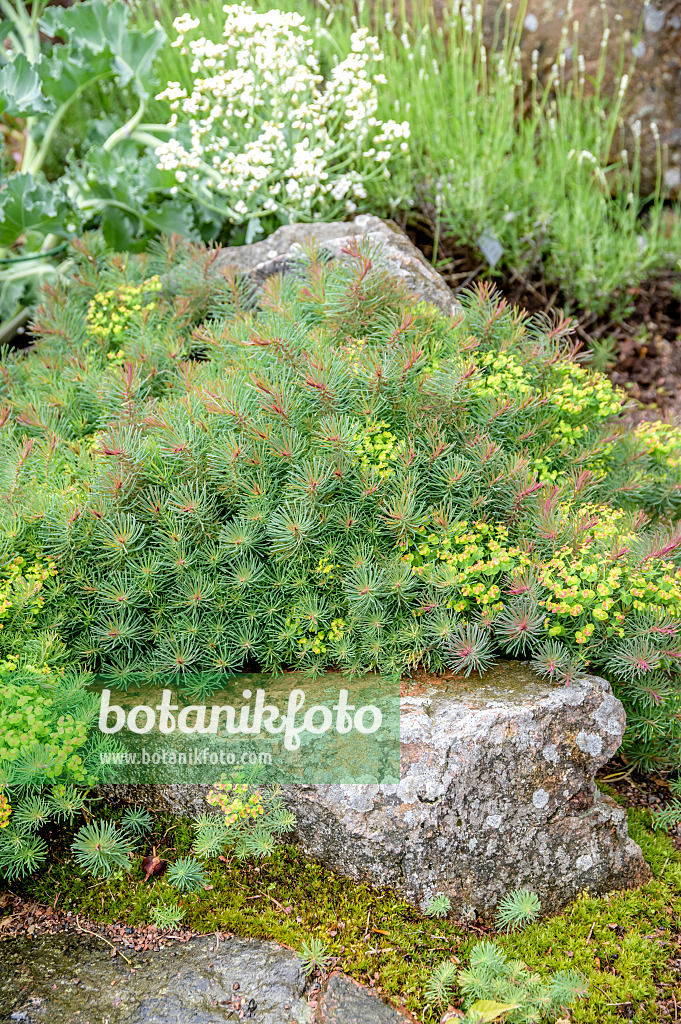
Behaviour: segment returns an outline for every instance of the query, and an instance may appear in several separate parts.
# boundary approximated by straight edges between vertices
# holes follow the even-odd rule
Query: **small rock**
[[[246,246],[225,248],[216,259],[214,267],[220,269],[228,265],[252,276],[258,284],[277,273],[289,273],[295,265],[295,249],[309,239],[314,239],[330,257],[342,257],[342,251],[353,239],[362,238],[382,246],[388,269],[422,300],[433,304],[448,316],[457,311],[460,307],[451,290],[406,235],[394,222],[369,215],[361,215],[351,222],[319,222],[311,224],[293,224],[282,226],[264,241]]]

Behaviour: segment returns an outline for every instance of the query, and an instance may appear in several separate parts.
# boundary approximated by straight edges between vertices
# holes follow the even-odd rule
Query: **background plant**
[[[36,286],[55,277],[55,256],[87,225],[99,224],[109,242],[122,249],[165,230],[192,234],[193,224],[170,203],[171,176],[161,174],[151,159],[145,160],[134,134],[140,130],[151,87],[153,63],[165,36],[158,25],[143,32],[129,25],[129,9],[121,0],[86,0],[67,9],[47,7],[47,0],[36,0],[29,8],[19,0],[3,0],[4,37],[10,48],[0,48],[0,120],[9,149],[0,171],[0,319],[10,318],[24,302],[35,299]],[[55,164],[52,150],[64,127],[75,120],[82,134],[71,132],[72,148]],[[80,122],[79,105],[94,98],[92,124]]]
[[[438,233],[470,245],[493,275],[512,268],[517,275],[540,272],[549,287],[561,292],[568,307],[580,307],[599,314],[614,305],[620,315],[626,307],[625,288],[636,285],[657,270],[672,266],[681,245],[678,218],[671,222],[665,211],[659,178],[653,197],[641,193],[640,135],[658,132],[654,124],[637,123],[626,137],[622,117],[629,80],[635,72],[632,44],[622,41],[619,54],[605,22],[597,72],[587,78],[578,35],[562,37],[548,80],[542,85],[537,77],[537,53],[530,68],[521,66],[518,44],[528,4],[521,3],[513,20],[508,16],[499,23],[496,49],[488,53],[483,36],[483,7],[463,1],[450,6],[438,31],[425,22],[406,30],[386,60],[405,69],[399,95],[409,97],[410,117],[419,130],[412,139],[413,159],[424,185],[428,214]],[[612,88],[603,87],[607,62],[618,68]]]
[[[482,41],[482,7],[455,2],[435,25],[417,4],[409,20],[375,4],[354,11],[344,0],[324,8],[263,0],[227,14],[239,39],[232,54],[221,2],[190,2],[182,10],[137,3],[131,24],[126,3],[87,0],[64,12],[33,3],[30,16],[21,4],[4,0],[11,44],[0,79],[6,174],[0,204],[7,211],[0,231],[3,317],[14,317],[1,332],[9,338],[22,318],[20,303],[34,298],[36,285],[51,277],[65,241],[87,228],[101,226],[109,243],[119,248],[140,248],[161,231],[234,241],[267,232],[286,220],[345,214],[354,207],[428,224],[438,258],[438,238],[478,253],[482,272],[543,278],[563,303],[601,315],[609,308],[618,319],[628,310],[630,288],[679,261],[681,219],[666,207],[659,183],[652,197],[641,193],[639,139],[655,126],[639,125],[624,139],[621,126],[628,80],[636,72],[624,50],[614,96],[603,86],[606,61],[619,61],[606,26],[599,67],[592,81],[586,81],[577,39],[563,38],[549,82],[540,87],[534,67],[524,82],[516,51],[524,5],[514,23],[500,21],[496,47],[488,53]],[[278,100],[287,71],[314,116],[301,127]],[[239,81],[252,76],[264,120],[238,117]],[[360,64],[381,54],[378,77],[363,91]],[[227,152],[219,127],[226,119],[240,141],[238,154]],[[181,13],[188,37],[180,47],[172,19]],[[265,55],[272,81],[266,85],[257,64]],[[194,101],[209,114],[204,126],[192,113]],[[198,31],[204,40],[194,57],[190,48]],[[215,76],[203,58],[225,64]],[[232,100],[212,94],[221,81]],[[153,19],[164,20],[166,43]],[[313,130],[320,144],[304,146]],[[253,34],[255,21],[270,28]]]
[[[540,276],[564,305],[600,314],[611,308],[618,318],[626,312],[630,299],[627,289],[676,264],[681,248],[681,222],[677,206],[666,207],[660,177],[652,197],[641,189],[640,147],[642,135],[655,136],[657,126],[643,122],[625,134],[623,117],[629,81],[635,73],[634,41],[618,39],[615,29],[604,22],[600,58],[594,75],[586,77],[579,37],[562,36],[547,82],[539,83],[536,63],[522,69],[517,48],[527,5],[521,2],[513,19],[504,13],[498,23],[494,47],[488,50],[483,35],[484,5],[455,0],[435,18],[429,5],[412,4],[408,15],[399,5],[360,4],[358,9],[341,0],[319,7],[277,0],[276,11],[304,13],[313,29],[322,67],[328,67],[350,48],[350,39],[359,24],[376,35],[384,58],[380,65],[387,84],[378,91],[377,117],[411,124],[409,166],[395,165],[383,196],[372,195],[371,213],[387,213],[397,207],[402,218],[427,227],[434,237],[434,260],[438,259],[438,239],[473,250],[484,275],[515,274],[515,278]],[[187,19],[200,20],[202,33],[214,44],[221,42],[222,2],[191,0],[181,8]],[[189,88],[188,57],[167,45],[159,57],[159,76]],[[173,6],[159,13],[168,34],[172,33]],[[614,86],[605,87],[606,64],[616,69]],[[271,12],[273,3],[263,0],[250,5],[259,12]],[[138,17],[147,25],[146,5],[141,4]]]
[[[96,696],[87,690],[88,675],[69,669],[32,665],[18,654],[0,664],[0,875],[11,879],[35,871],[47,858],[46,830],[51,823],[70,826],[82,818],[88,788],[105,777],[99,758],[100,751],[114,746],[92,731],[98,704]]]
[[[195,837],[192,851],[198,858],[205,859],[232,851],[239,860],[249,856],[266,857],[273,851],[276,841],[294,826],[294,816],[284,805],[281,792],[277,786],[263,786],[258,784],[257,771],[247,773],[239,771],[228,777],[223,777],[208,794],[206,802],[219,808],[222,816],[217,814],[199,818],[194,827]]]
[[[184,65],[156,99],[169,101],[171,137],[156,149],[159,169],[173,171],[176,182],[173,192],[197,202],[213,214],[216,232],[244,225],[246,243],[291,220],[333,219],[358,209],[386,191],[383,186],[397,160],[408,168],[409,122],[377,119],[378,92],[387,82],[379,70],[383,57],[376,40],[365,27],[352,32],[347,53],[339,53],[324,77],[314,35],[302,14],[275,10],[261,11],[245,5],[226,5],[222,36],[216,40],[201,34],[201,20],[184,13],[172,23],[176,35],[171,44],[184,58]],[[393,194],[391,201],[397,206],[401,200]]]

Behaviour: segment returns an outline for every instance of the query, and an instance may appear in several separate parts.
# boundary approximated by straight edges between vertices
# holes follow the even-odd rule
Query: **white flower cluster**
[[[194,81],[190,93],[174,81],[156,98],[170,101],[172,138],[155,149],[159,168],[173,171],[181,188],[199,194],[206,191],[219,194],[227,216],[236,222],[270,213],[285,221],[297,216],[312,217],[317,209],[353,211],[366,193],[366,184],[373,179],[391,177],[387,165],[396,154],[408,152],[409,122],[377,119],[378,99],[377,88],[387,80],[374,70],[383,58],[376,39],[360,28],[351,36],[351,51],[323,78],[308,25],[300,14],[274,10],[262,14],[245,5],[228,5],[222,41],[217,44],[204,37],[188,38],[201,24],[186,13],[173,21],[177,36],[173,44],[189,57]]]

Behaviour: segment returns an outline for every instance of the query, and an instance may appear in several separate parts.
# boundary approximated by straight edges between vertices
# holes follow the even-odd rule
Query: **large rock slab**
[[[109,947],[99,940],[72,933],[0,941],[0,1022],[10,1024],[96,1024],[221,1024],[242,1019],[257,1024],[350,1024],[354,1020],[367,1024],[408,1024],[406,1017],[343,975],[333,975],[323,987],[320,999],[312,1006],[306,998],[311,985],[303,972],[299,956],[274,943],[231,938],[217,943],[215,936],[196,938],[184,944],[142,954],[127,953],[130,965],[118,957],[111,959]]]
[[[250,275],[258,285],[274,274],[289,272],[295,264],[295,251],[308,239],[313,239],[330,258],[342,256],[342,250],[354,239],[363,239],[381,246],[389,268],[419,300],[431,303],[448,316],[457,311],[460,307],[451,290],[406,235],[394,222],[369,215],[361,215],[351,222],[295,223],[281,227],[265,240],[254,244],[223,249],[214,263],[215,268],[230,266]]]
[[[625,712],[606,681],[590,675],[569,686],[555,686],[538,678],[523,662],[503,662],[479,679],[423,682],[401,700],[401,783],[389,785],[286,785],[287,802],[297,818],[296,837],[305,852],[342,875],[394,890],[421,908],[435,893],[449,896],[454,913],[462,919],[491,918],[499,900],[507,891],[525,886],[539,894],[544,912],[557,911],[583,890],[596,894],[641,884],[651,875],[638,846],[628,837],[625,811],[596,789],[594,774],[619,749],[625,726]],[[210,809],[205,802],[206,786],[116,787],[117,796],[196,816]]]
[[[401,738],[401,784],[394,786],[297,786],[291,801],[297,817],[297,836],[307,852],[338,872],[396,890],[418,905],[439,892],[449,896],[455,913],[462,918],[490,917],[500,897],[513,888],[528,887],[539,895],[544,912],[558,910],[583,890],[599,893],[643,883],[650,875],[639,848],[627,834],[626,812],[596,789],[593,775],[620,747],[626,714],[606,681],[588,676],[568,687],[547,685],[521,663],[508,662],[466,685],[430,685],[421,694],[402,699]]]

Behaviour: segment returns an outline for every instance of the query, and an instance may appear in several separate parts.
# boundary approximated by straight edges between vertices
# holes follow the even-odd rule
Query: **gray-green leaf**
[[[52,105],[42,92],[40,79],[35,66],[30,63],[24,55],[19,54],[0,70],[0,112],[15,117],[30,117],[52,110]]]

